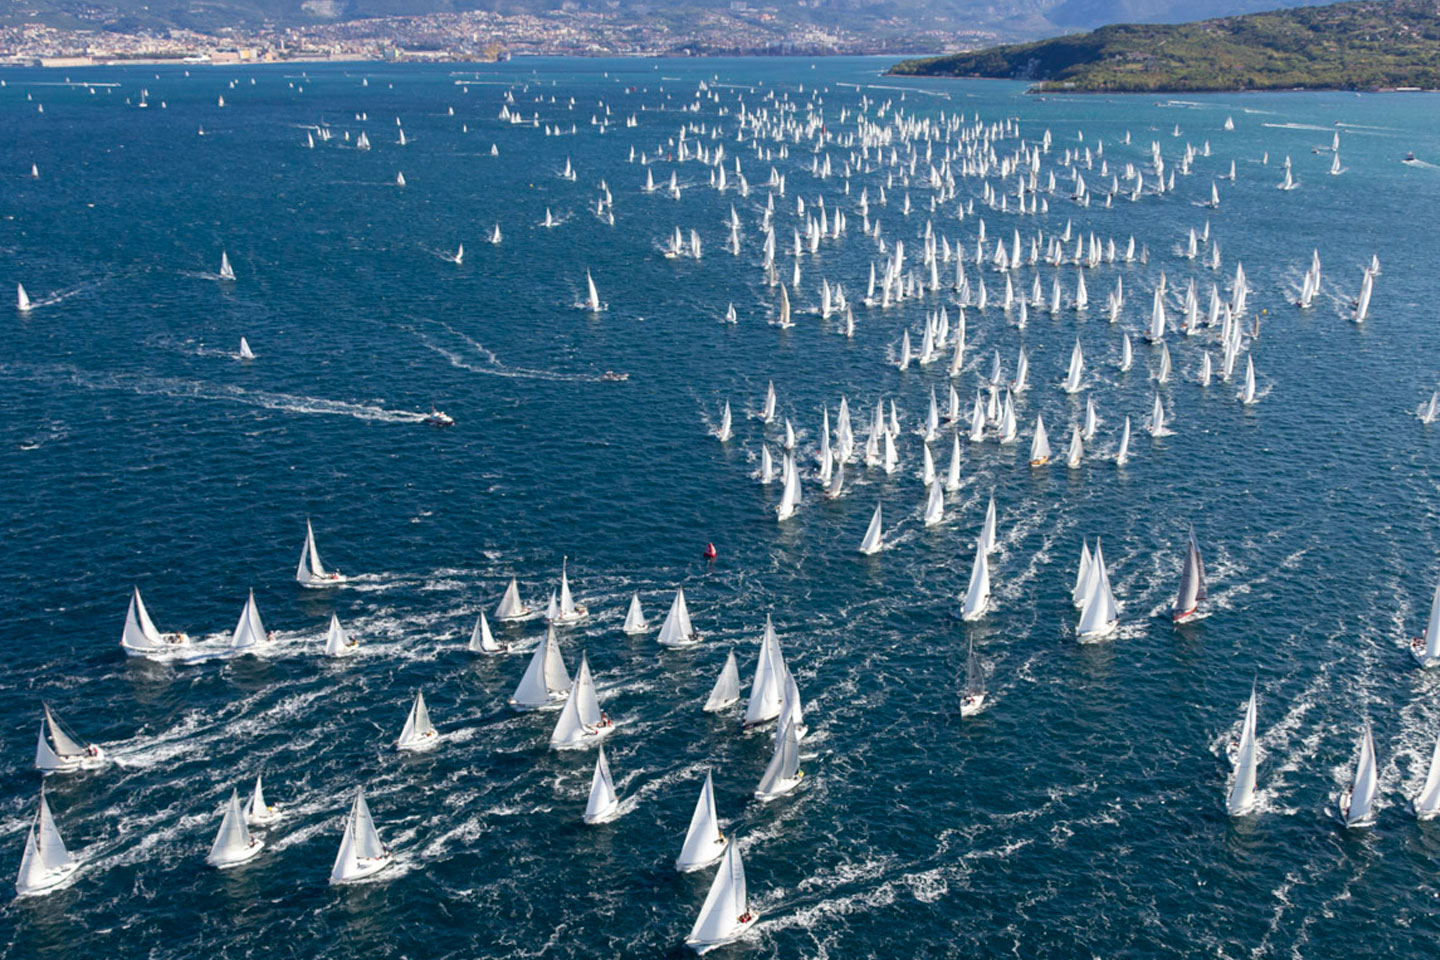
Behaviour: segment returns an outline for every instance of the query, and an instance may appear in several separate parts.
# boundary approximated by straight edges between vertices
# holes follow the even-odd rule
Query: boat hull
[[[557,750],[576,750],[587,749],[597,745],[615,731],[615,725],[611,723],[600,727],[588,728],[581,736],[567,740],[557,740],[552,738],[549,743],[551,748]]]
[[[713,845],[716,851],[713,856],[705,860],[683,861],[677,859],[675,866],[679,873],[692,873],[710,866],[716,863],[723,858],[729,846],[730,838],[725,837]]]
[[[754,795],[756,799],[763,803],[768,803],[787,795],[795,790],[803,782],[804,774],[802,770],[795,778],[778,782],[770,791],[757,790]]]
[[[276,806],[268,806],[266,812],[261,814],[246,814],[246,821],[249,826],[260,827],[268,826],[280,821],[284,815]]]
[[[329,577],[318,577],[312,576],[304,580],[296,579],[300,585],[308,589],[322,589],[344,585],[348,582],[348,578],[340,574],[335,574]]]
[[[986,703],[986,694],[980,694],[978,695],[966,696],[961,698],[961,714],[962,718],[973,716],[983,711]]]
[[[354,863],[350,864],[342,875],[338,877],[332,875],[329,881],[331,885],[342,885],[357,882],[377,874],[390,866],[393,861],[393,854],[387,853],[382,857],[366,860],[357,859]]]
[[[558,709],[562,707],[569,694],[567,690],[564,694],[553,694],[547,701],[540,703],[518,701],[512,697],[508,701],[509,706],[518,712],[531,712]]]
[[[221,858],[207,857],[206,863],[215,869],[224,870],[239,866],[253,859],[265,848],[265,841],[253,838],[252,843],[246,850],[237,855]]]
[[[439,733],[433,732],[427,735],[397,744],[397,750],[411,753],[427,752],[436,748],[441,740]]]
[[[1118,627],[1118,621],[1113,621],[1095,630],[1089,631],[1083,633],[1077,632],[1077,640],[1082,643],[1093,643],[1102,641],[1111,637],[1116,631]]]
[[[615,803],[600,811],[594,814],[587,813],[582,816],[583,822],[588,825],[600,825],[608,823],[618,818],[620,811],[620,805],[617,799]]]
[[[739,702],[739,697],[727,699],[721,702],[713,704],[707,703],[702,709],[706,712],[718,713],[725,710]]]
[[[752,911],[748,920],[742,923],[738,923],[732,930],[723,937],[711,940],[686,939],[686,946],[698,955],[702,955],[718,947],[724,946],[734,942],[746,935],[759,919],[759,915]]]
[[[1415,638],[1411,640],[1410,653],[1418,665],[1423,669],[1431,669],[1440,666],[1440,656],[1433,657],[1425,655],[1423,638]]]
[[[552,618],[547,618],[549,623],[556,625],[565,625],[577,623],[585,619],[589,616],[587,607],[582,606],[577,606],[572,614],[558,614]]]
[[[72,863],[48,872],[40,880],[26,884],[16,883],[16,894],[18,898],[23,898],[41,896],[53,891],[68,883],[74,876],[79,867],[79,863]]]

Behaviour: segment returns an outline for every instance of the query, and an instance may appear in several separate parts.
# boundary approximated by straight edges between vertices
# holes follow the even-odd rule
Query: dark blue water
[[[7,666],[0,678],[0,846],[17,869],[40,778],[30,766],[41,699],[115,758],[105,770],[47,781],[60,831],[85,864],[70,888],[0,907],[3,957],[677,957],[711,876],[672,870],[705,769],[713,768],[720,814],[739,835],[760,926],[731,956],[1326,957],[1353,949],[1404,956],[1434,937],[1440,833],[1407,815],[1440,725],[1434,685],[1407,657],[1438,575],[1436,439],[1411,413],[1438,383],[1433,227],[1440,169],[1399,163],[1407,151],[1440,163],[1440,109],[1426,96],[1265,95],[1164,105],[1150,98],[1036,100],[1011,83],[883,81],[877,61],[520,61],[464,73],[417,66],[93,69],[69,74],[6,72],[0,94],[0,288],[23,282],[38,306],[0,322],[0,584]],[[818,89],[830,124],[864,97],[921,115],[959,111],[1055,138],[1046,171],[1081,132],[1116,165],[1212,144],[1170,196],[1082,209],[1056,195],[1046,216],[936,211],[934,229],[970,250],[983,217],[990,237],[1074,228],[1148,246],[1150,262],[1090,269],[1091,319],[1035,314],[1022,334],[996,309],[969,312],[970,359],[958,385],[967,404],[998,347],[1009,371],[1023,342],[1033,365],[1019,446],[965,445],[964,484],[939,527],[923,529],[917,425],[948,364],[897,371],[897,342],[950,294],[857,314],[853,340],[814,314],[822,276],[859,300],[876,244],[859,233],[862,185],[887,236],[919,255],[930,191],[912,182],[912,214],[874,204],[888,167],[851,177],[812,178],[808,141],[767,163],[734,138],[736,95],[755,110],[771,90],[806,109]],[[608,745],[624,815],[604,828],[580,824],[594,757],[546,749],[554,714],[514,715],[505,706],[525,657],[472,658],[463,647],[477,611],[493,608],[509,576],[542,603],[566,557],[577,594],[597,615],[561,636],[572,672],[585,648],[618,731]],[[848,495],[829,503],[811,483],[796,519],[776,525],[777,489],[753,481],[765,428],[751,418],[772,379],[811,459],[823,409],[848,398],[860,429],[878,397],[895,399],[905,427],[896,475],[851,466]],[[1243,408],[1234,383],[1195,384],[1211,336],[1170,337],[1175,377],[1161,388],[1174,435],[1144,435],[1158,355],[1138,339],[1157,280],[1226,288],[1244,262],[1261,402]],[[803,789],[769,806],[751,800],[771,743],[699,708],[730,648],[748,684],[765,615],[772,615],[808,706]],[[139,585],[158,623],[222,646],[251,587],[280,647],[270,657],[183,664],[127,661],[117,646],[130,585]],[[788,174],[775,218],[786,278],[797,195],[848,211],[850,235],[803,258],[793,331],[769,326],[776,295],[757,266],[769,166]],[[641,193],[645,172],[628,151],[664,152],[685,122],[719,126],[753,188],[748,198],[709,189],[706,166],[679,164],[683,200]],[[203,864],[225,798],[260,772],[287,815],[253,863],[220,875]],[[350,795],[361,783],[399,863],[373,884],[337,890],[326,885]],[[1121,632],[1104,645],[1075,644],[1069,592],[1082,538],[1101,535],[1121,608]],[[1224,816],[1227,752],[1253,681],[1259,689],[1262,807],[1242,822]],[[1375,827],[1342,834],[1325,814],[1350,772],[1362,721],[1375,727],[1382,791]],[[955,620],[990,491],[1000,508],[994,611],[976,626]],[[656,621],[681,583],[706,644],[680,652],[618,630],[632,590]],[[1082,469],[1027,467],[1028,425],[1042,412],[1058,451],[1091,394],[1104,422]],[[1177,631],[1166,616],[1190,523],[1208,554],[1211,615]],[[308,516],[326,561],[357,579],[344,591],[306,592],[291,579]],[[392,745],[418,687],[446,739],[434,754],[403,758]],[[953,691],[972,636],[991,676],[992,706],[961,723]],[[1218,274],[1177,254],[1186,231],[1209,220],[1225,261]],[[657,247],[676,225],[706,239],[704,260],[664,260]],[[1057,389],[1077,334],[1093,367],[1078,401]],[[1288,305],[1315,248],[1327,279],[1312,311]],[[345,662],[320,656],[332,610],[363,645]],[[871,559],[853,552],[879,499],[893,547]],[[1347,318],[1371,254],[1383,266],[1366,326]],[[1194,206],[1234,158],[1240,175],[1217,212]],[[596,317],[575,308],[589,268],[610,308]],[[709,433],[726,398],[735,406],[736,439],[723,447]],[[1117,274],[1128,292],[1120,325],[1100,318]],[[1136,423],[1128,466],[1110,462],[1125,414]],[[741,256],[722,250],[732,203],[744,221]],[[497,120],[505,90],[540,128]],[[603,179],[614,193],[614,227],[591,213]],[[443,432],[417,422],[432,402],[459,421]],[[1122,329],[1136,340],[1135,369],[1117,371]],[[1346,174],[1326,175],[1337,122]],[[535,623],[499,632],[523,647],[540,635]],[[305,127],[323,123],[337,135],[306,150]],[[1288,153],[1302,188],[1275,191]],[[213,276],[225,248],[239,277],[228,285]],[[720,80],[693,115],[697,82]],[[233,359],[243,334],[259,359]],[[375,149],[347,148],[364,129]]]

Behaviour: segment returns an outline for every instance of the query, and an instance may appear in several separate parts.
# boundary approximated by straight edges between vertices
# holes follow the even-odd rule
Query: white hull
[[[372,859],[362,859],[358,858],[347,867],[342,876],[330,878],[330,884],[339,885],[356,882],[372,876],[384,870],[393,862],[393,854],[387,853],[381,857]]]
[[[727,699],[721,702],[713,704],[708,703],[702,708],[706,712],[720,712],[738,703],[741,698],[737,697]]]
[[[338,573],[334,573],[324,577],[318,577],[311,574],[308,580],[299,584],[308,589],[323,589],[348,584],[348,578]]]
[[[516,711],[522,712],[543,711],[562,708],[569,695],[569,690],[559,693],[552,693],[546,702],[540,703],[533,703],[521,702],[512,697],[508,701],[509,706]]]
[[[16,896],[20,898],[39,896],[51,892],[68,884],[74,877],[80,863],[73,862],[47,872],[43,877],[33,882],[25,884],[16,883]]]
[[[162,647],[150,647],[142,648],[133,646],[123,641],[120,645],[127,655],[133,657],[142,657],[165,656],[176,650],[188,650],[190,642],[188,636],[183,633],[162,634],[162,639],[166,645]]]
[[[1082,643],[1093,643],[1102,641],[1112,636],[1116,631],[1118,627],[1118,621],[1113,621],[1093,630],[1081,633],[1077,632],[1077,640]]]
[[[283,814],[276,806],[268,806],[266,812],[259,814],[246,814],[246,821],[249,826],[258,827],[268,826],[278,822],[283,819]]]
[[[397,745],[398,750],[406,752],[426,752],[435,748],[439,743],[441,738],[438,732],[432,731],[403,743]]]
[[[529,608],[525,608],[520,611],[513,614],[507,615],[494,614],[493,619],[498,622],[518,622],[528,620],[532,618],[536,615],[535,611]]]
[[[651,629],[651,625],[647,623],[644,623],[629,627],[622,628],[625,634],[634,636],[646,634]]]
[[[233,868],[249,861],[259,854],[265,846],[265,842],[255,837],[250,846],[243,851],[223,858],[215,858],[207,857],[207,864],[217,869],[222,870]]]
[[[585,728],[584,732],[576,738],[562,741],[550,740],[550,748],[557,750],[576,750],[587,749],[598,745],[615,730],[615,726],[612,722],[601,726]]]
[[[758,920],[759,916],[751,910],[750,918],[742,923],[738,923],[725,937],[713,940],[702,940],[686,939],[686,946],[698,954],[702,955],[711,950],[732,943],[746,935]]]
[[[1423,638],[1415,638],[1411,640],[1410,653],[1420,667],[1427,670],[1440,666],[1440,656],[1433,657],[1425,655],[1425,644]]]
[[[769,791],[756,790],[754,797],[763,803],[767,803],[780,798],[794,791],[804,779],[804,773],[800,772],[794,779],[777,781]]]
[[[595,814],[585,814],[582,818],[584,823],[588,825],[599,825],[608,823],[618,818],[620,811],[620,806],[618,800],[614,804]]]
[[[1374,819],[1374,812],[1373,808],[1366,816],[1356,820],[1350,820],[1349,811],[1353,794],[1347,790],[1340,798],[1332,814],[1344,828],[1360,828],[1372,826]]]
[[[43,774],[56,773],[69,773],[83,770],[87,771],[99,769],[106,765],[108,758],[102,749],[96,746],[94,754],[83,757],[59,757],[57,764],[51,767],[39,768]]]
[[[977,695],[969,695],[961,697],[961,717],[964,718],[976,715],[984,710],[986,702],[986,695],[982,693]]]
[[[577,605],[575,609],[572,613],[568,614],[561,613],[552,618],[547,618],[549,623],[560,625],[571,624],[576,623],[588,617],[588,610],[585,606]]]
[[[662,646],[674,648],[681,648],[694,646],[699,644],[702,639],[701,635],[697,633],[693,633],[686,638],[678,640],[657,640]]]
[[[688,862],[677,860],[675,864],[677,871],[683,873],[695,872],[710,866],[718,862],[724,857],[730,842],[730,838],[726,837],[714,843],[714,855],[708,859],[702,861],[698,860]]]

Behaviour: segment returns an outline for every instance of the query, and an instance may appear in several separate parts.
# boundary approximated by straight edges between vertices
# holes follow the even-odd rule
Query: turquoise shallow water
[[[0,686],[0,847],[17,867],[39,779],[30,764],[41,698],[116,759],[104,771],[48,780],[59,828],[86,865],[69,889],[0,907],[0,956],[677,957],[710,878],[671,870],[705,769],[713,767],[720,815],[738,832],[760,926],[731,956],[1334,956],[1353,947],[1406,956],[1434,937],[1440,833],[1407,815],[1440,724],[1434,680],[1411,667],[1406,639],[1421,629],[1437,574],[1435,436],[1411,412],[1437,385],[1433,220],[1440,170],[1398,162],[1407,151],[1440,163],[1436,100],[1422,95],[1035,99],[1013,83],[881,80],[876,60],[536,61],[465,70],[401,65],[73,70],[68,88],[57,71],[6,71],[0,94],[0,284],[24,283],[38,306],[0,322],[0,587],[8,644]],[[930,193],[912,183],[913,213],[872,205],[884,173],[814,179],[808,147],[792,144],[776,218],[785,274],[797,195],[848,211],[850,235],[803,259],[795,329],[778,331],[758,264],[767,164],[733,141],[735,95],[755,108],[770,89],[804,105],[819,88],[831,123],[863,96],[922,114],[958,110],[1055,138],[1049,164],[1082,133],[1116,165],[1211,142],[1172,196],[1082,209],[1056,195],[1044,216],[937,211],[934,229],[970,249],[981,217],[991,237],[1075,228],[1148,246],[1150,262],[1090,269],[1091,319],[1035,314],[1022,334],[998,310],[970,311],[965,400],[999,349],[1008,372],[1022,342],[1032,358],[1020,446],[965,445],[964,481],[939,528],[922,529],[917,424],[946,364],[897,371],[898,340],[949,295],[857,314],[852,340],[814,314],[822,276],[859,300],[876,245],[859,233],[858,191],[870,187],[873,215],[917,257]],[[601,829],[580,825],[593,757],[546,750],[553,714],[515,715],[504,706],[526,661],[463,651],[476,611],[493,607],[510,575],[541,603],[564,558],[592,620],[561,635],[572,671],[586,648],[617,731],[608,744],[625,815]],[[1170,336],[1176,375],[1160,388],[1175,433],[1155,442],[1137,429],[1126,468],[1109,462],[1121,420],[1148,416],[1158,355],[1138,338],[1157,279],[1225,283],[1245,263],[1261,402],[1242,408],[1233,383],[1195,384],[1204,337]],[[851,492],[831,503],[811,484],[796,519],[776,525],[777,489],[754,482],[764,428],[751,417],[772,378],[809,459],[823,408],[848,397],[858,424],[882,395],[900,408],[902,470],[891,476],[851,466]],[[770,742],[698,709],[730,648],[747,683],[768,613],[808,704],[803,789],[769,806],[751,800]],[[231,629],[249,587],[282,644],[272,657],[181,665],[126,661],[117,644],[130,584],[139,584],[159,625],[213,638]],[[678,165],[683,200],[647,194],[629,147],[652,154],[685,124],[718,122],[754,189],[718,195],[698,162]],[[261,771],[286,816],[252,865],[220,875],[203,866],[223,798]],[[378,883],[338,891],[325,884],[349,794],[360,783],[400,863]],[[1078,646],[1068,594],[1082,537],[1103,536],[1123,623],[1113,643]],[[1259,691],[1262,809],[1242,823],[1225,818],[1226,752],[1253,681]],[[1374,722],[1382,778],[1376,827],[1341,834],[1325,813],[1349,775],[1362,717]],[[1026,467],[1029,422],[1041,411],[1058,446],[1090,394],[1104,422],[1082,469]],[[706,644],[674,652],[618,630],[631,590],[657,620],[681,583]],[[973,627],[955,620],[987,497],[1000,509],[993,613]],[[1177,632],[1166,615],[1192,522],[1211,567],[1211,615]],[[357,580],[336,592],[303,592],[290,579],[308,515],[326,560]],[[435,753],[404,759],[391,748],[417,687],[446,739]],[[972,636],[991,676],[992,706],[962,724],[953,691]],[[1186,231],[1209,220],[1225,259],[1219,275],[1177,254]],[[318,655],[331,611],[363,642],[360,655],[336,664]],[[1369,324],[1350,324],[1347,304],[1372,253],[1382,260]],[[878,498],[895,545],[868,560],[853,552]],[[1079,403],[1057,389],[1077,335],[1093,365]],[[506,89],[525,113],[578,131],[559,138],[497,120]],[[705,238],[705,259],[666,261],[657,250],[675,225]],[[1288,306],[1314,248],[1327,278],[1312,311]],[[1194,206],[1233,158],[1239,175],[1216,212]],[[610,308],[595,318],[575,308],[589,268]],[[1120,325],[1098,316],[1118,274],[1128,294]],[[590,213],[602,178],[615,196],[613,228]],[[743,220],[741,257],[722,250],[732,203]],[[709,433],[728,398],[737,438],[723,447]],[[416,422],[432,402],[459,420],[446,432]],[[1136,339],[1136,367],[1117,371],[1121,329]],[[337,137],[306,150],[304,128],[324,121]],[[701,79],[721,98],[683,115]],[[1347,173],[1326,175],[1335,124]],[[239,275],[233,286],[213,277],[223,247]],[[1302,188],[1275,191],[1288,152]],[[525,646],[540,634],[534,623],[498,632]],[[374,142],[368,154],[344,147],[345,130]],[[259,359],[233,359],[243,334]]]

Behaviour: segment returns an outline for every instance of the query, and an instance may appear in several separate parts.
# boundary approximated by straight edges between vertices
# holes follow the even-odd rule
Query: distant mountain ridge
[[[352,0],[175,0],[169,3],[134,0],[13,0],[0,6],[0,23],[13,24],[34,20],[55,25],[121,31],[177,27],[207,32],[266,24],[298,26],[367,18],[484,10],[501,14],[543,16],[563,22],[568,12],[595,13],[637,23],[663,22],[680,40],[703,19],[722,15],[773,24],[777,30],[809,24],[836,27],[881,39],[919,33],[950,33],[958,43],[980,34],[1002,39],[1039,37],[1067,29],[1086,29],[1115,21],[1174,22],[1195,17],[1228,15],[1272,7],[1274,0],[1081,0],[788,0],[783,5],[776,0],[682,0]]]
[[[1118,24],[1085,33],[934,58],[905,61],[891,68],[894,75],[967,76],[1034,80],[1040,90],[1102,92],[1187,92],[1286,89],[1440,88],[1440,0],[1353,0],[1326,6],[1295,8],[1174,25]],[[1064,0],[1068,4],[1086,4],[1093,0]]]

